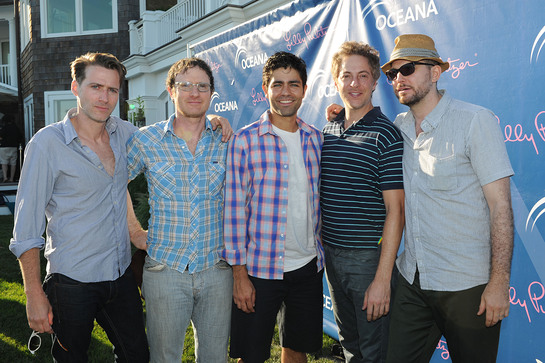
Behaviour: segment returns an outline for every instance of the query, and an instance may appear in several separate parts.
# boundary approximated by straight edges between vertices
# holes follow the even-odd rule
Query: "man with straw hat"
[[[406,201],[405,251],[396,259],[400,275],[392,310],[387,362],[418,362],[429,361],[441,336],[446,338],[451,359],[455,362],[495,362],[498,347],[501,320],[508,315],[510,268],[513,245],[513,218],[510,197],[509,178],[513,173],[497,120],[492,112],[482,107],[454,99],[444,90],[437,90],[437,81],[450,64],[441,60],[431,37],[419,34],[407,34],[396,37],[394,49],[388,62],[381,67],[392,84],[394,92],[400,103],[409,106],[409,111],[399,114],[394,121],[402,133],[404,141],[403,171]]]

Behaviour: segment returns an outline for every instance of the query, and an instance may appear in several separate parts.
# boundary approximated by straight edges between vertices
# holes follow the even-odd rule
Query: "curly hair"
[[[281,68],[291,68],[296,70],[299,74],[302,80],[303,87],[305,86],[307,81],[307,77],[306,64],[303,59],[291,53],[281,51],[272,55],[267,61],[263,68],[262,81],[264,87],[268,87],[274,70]]]
[[[342,44],[337,52],[333,56],[332,61],[331,72],[334,79],[338,77],[343,59],[347,56],[354,55],[359,55],[367,58],[372,71],[372,75],[375,81],[379,79],[380,75],[380,60],[378,51],[368,44],[362,42],[348,41]]]

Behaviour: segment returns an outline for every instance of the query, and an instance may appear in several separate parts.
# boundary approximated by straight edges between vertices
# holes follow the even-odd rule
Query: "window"
[[[73,108],[77,107],[77,100],[73,93],[69,91],[52,91],[44,92],[45,121],[45,126],[63,120],[69,110]],[[111,114],[119,117],[119,101]]]
[[[9,42],[0,42],[0,48],[1,62],[0,64],[4,65],[9,64]]]
[[[24,115],[25,131],[25,144],[29,142],[34,133],[34,126],[33,122],[34,118],[34,112],[33,95],[29,95],[24,101]]]
[[[31,35],[30,12],[31,8],[30,7],[30,0],[22,0],[19,2],[20,22],[21,46],[21,50],[24,50],[27,44],[29,43]]]
[[[41,7],[42,22],[42,37],[56,37],[72,35],[81,35],[107,33],[117,32],[117,0],[44,0]]]
[[[45,116],[45,126],[54,123],[63,119],[68,111],[72,108],[77,106],[76,98],[71,91],[50,91],[48,92],[44,92]]]

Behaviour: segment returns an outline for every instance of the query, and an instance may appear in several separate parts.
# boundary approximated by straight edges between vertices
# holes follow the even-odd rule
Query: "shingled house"
[[[62,119],[68,109],[75,106],[76,100],[70,90],[71,77],[69,67],[70,62],[78,56],[89,51],[110,52],[122,60],[129,55],[129,38],[128,21],[140,18],[139,0],[95,0],[91,1],[81,0],[16,0],[15,5],[19,10],[21,47],[20,61],[21,91],[24,105],[25,135],[33,135],[38,129]],[[120,98],[120,105],[124,105],[127,94],[125,86]],[[114,113],[120,115],[123,111],[118,107]]]

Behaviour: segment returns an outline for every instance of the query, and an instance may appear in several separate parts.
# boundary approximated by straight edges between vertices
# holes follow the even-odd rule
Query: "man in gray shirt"
[[[77,99],[77,109],[70,110],[64,119],[40,130],[27,145],[16,201],[15,224],[10,249],[20,261],[27,300],[26,308],[29,326],[35,331],[55,334],[52,353],[55,360],[61,362],[85,362],[95,319],[104,329],[113,345],[118,362],[149,362],[148,344],[145,333],[140,296],[130,268],[131,256],[127,218],[127,184],[128,180],[126,142],[136,129],[132,124],[110,115],[117,103],[120,89],[126,73],[125,67],[110,53],[87,53],[71,63],[72,79],[71,89]],[[137,224],[132,223],[131,238],[137,247],[144,249],[146,235]],[[47,261],[47,275],[42,289],[41,283],[39,250],[45,247]],[[47,219],[46,241],[42,237],[45,227],[44,214]]]
[[[403,169],[406,207],[405,250],[398,258],[397,265],[401,274],[393,304],[387,362],[428,362],[434,352],[441,334],[445,336],[453,362],[495,362],[498,347],[501,320],[508,315],[510,269],[513,245],[513,218],[511,205],[509,177],[513,174],[499,126],[492,112],[482,107],[453,99],[446,91],[437,89],[437,83],[442,72],[448,69],[449,64],[441,60],[430,37],[418,34],[399,35],[389,62],[382,66],[400,103],[409,106],[409,111],[398,115],[394,123],[399,127],[404,139]]]

